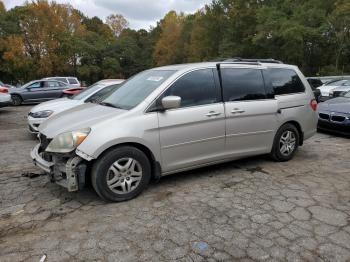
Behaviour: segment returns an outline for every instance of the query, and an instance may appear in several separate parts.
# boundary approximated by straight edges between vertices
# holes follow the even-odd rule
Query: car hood
[[[350,98],[340,97],[332,99],[331,99],[319,104],[319,111],[329,111],[343,113],[350,113]]]
[[[86,103],[60,113],[53,116],[40,125],[39,132],[45,135],[49,138],[52,138],[61,133],[72,131],[93,126],[105,120],[117,116],[127,111],[110,107],[99,105],[91,103]]]
[[[51,110],[54,111],[55,114],[69,109],[76,106],[81,104],[82,103],[80,100],[76,100],[65,98],[60,98],[62,99],[57,99],[45,102],[38,105],[32,108],[30,112],[35,113],[41,111],[47,110]]]

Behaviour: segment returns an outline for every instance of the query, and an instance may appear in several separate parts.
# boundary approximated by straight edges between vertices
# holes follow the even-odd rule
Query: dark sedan
[[[328,100],[325,102],[319,104],[318,107],[319,120],[318,123],[318,129],[326,131],[334,132],[343,134],[350,135],[350,91],[344,95],[344,96]]]
[[[9,93],[11,94],[13,105],[19,105],[23,103],[37,103],[59,98],[62,96],[63,90],[72,87],[67,84],[60,81],[52,80],[37,80],[28,83],[20,88],[13,89],[9,89]]]

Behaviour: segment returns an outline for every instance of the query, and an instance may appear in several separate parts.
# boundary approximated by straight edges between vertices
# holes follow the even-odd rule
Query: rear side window
[[[185,75],[179,79],[170,87],[167,90],[163,95],[163,97],[168,96],[177,96],[181,97],[181,107],[185,107],[202,105],[215,103],[219,101],[219,91],[216,87],[214,81],[214,77],[212,69],[201,69],[189,73]]]
[[[264,82],[261,71],[256,69],[232,68],[223,68],[221,70],[223,89],[224,101],[237,101],[252,100],[263,99],[267,98],[264,85]]]
[[[68,78],[69,84],[78,84],[78,81],[74,78]]]
[[[295,71],[291,69],[270,68],[268,71],[270,78],[275,94],[276,95],[281,95],[297,93],[304,92],[305,88],[301,80]]]
[[[61,78],[63,77],[59,78],[52,78],[52,79],[66,83],[68,83],[67,79],[65,78]]]
[[[53,88],[54,87],[59,87],[59,85],[60,87],[59,82],[53,81],[45,81],[44,84],[45,87]]]

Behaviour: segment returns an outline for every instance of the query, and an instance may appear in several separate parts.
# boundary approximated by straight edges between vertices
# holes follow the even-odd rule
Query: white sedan
[[[117,79],[115,80],[103,80],[96,83],[86,88],[79,93],[71,97],[58,99],[42,103],[32,108],[28,114],[28,119],[29,131],[32,133],[37,133],[40,125],[46,120],[54,115],[64,111],[80,105],[87,102],[94,102],[98,101],[103,97],[104,97],[114,90],[117,89],[124,80]]]
[[[331,81],[317,88],[321,91],[321,96],[320,100],[323,101],[324,101],[330,98],[330,94],[331,90],[332,90],[341,86],[347,85],[347,83],[350,83],[350,80],[342,79],[344,80],[339,80]]]
[[[0,93],[0,107],[4,107],[12,104],[12,102],[11,95],[7,93]]]

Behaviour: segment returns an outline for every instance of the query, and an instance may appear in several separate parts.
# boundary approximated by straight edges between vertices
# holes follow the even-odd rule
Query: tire
[[[22,104],[23,100],[21,97],[22,96],[17,95],[13,95],[11,96],[12,100],[12,104],[15,106],[18,106]]]
[[[149,184],[151,177],[151,165],[149,160],[145,154],[140,150],[136,148],[128,146],[121,146],[106,152],[95,162],[92,168],[91,178],[93,187],[98,195],[103,199],[108,201],[119,202],[129,200],[139,195]]]
[[[283,162],[291,160],[294,156],[294,155],[298,148],[300,140],[300,135],[298,129],[292,124],[285,124],[279,128],[276,134],[274,139],[274,143],[271,151],[270,156],[273,160],[280,162]],[[290,134],[289,138],[290,138],[288,142],[288,134]],[[287,145],[288,144],[289,146],[282,147],[284,146],[282,145]]]

